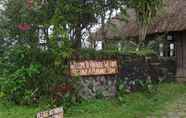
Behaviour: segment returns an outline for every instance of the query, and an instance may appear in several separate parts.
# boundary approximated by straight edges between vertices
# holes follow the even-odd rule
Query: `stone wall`
[[[105,97],[103,98],[107,97],[111,97],[116,95],[116,84],[118,78],[120,78],[116,75],[117,76],[101,76],[87,77],[83,77],[80,79],[81,83],[81,88],[79,92],[79,94],[82,98],[87,99],[94,98]]]
[[[138,85],[134,84],[136,80],[144,80],[151,79],[154,83],[158,83],[160,81],[170,81],[174,80],[174,78],[176,66],[174,59],[161,59],[154,57],[147,57],[149,58],[141,57],[128,57],[122,56],[124,57],[120,57],[120,72],[118,75],[110,76],[98,76],[82,77],[80,78],[81,84],[79,95],[84,99],[96,98],[103,97],[105,98],[115,96],[117,93],[117,84],[118,80],[123,80],[123,83],[126,88],[130,91],[134,91],[138,89]]]

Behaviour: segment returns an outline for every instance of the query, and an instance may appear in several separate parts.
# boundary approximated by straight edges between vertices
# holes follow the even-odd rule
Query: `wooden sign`
[[[110,75],[117,74],[118,72],[118,65],[117,60],[87,60],[83,61],[71,61],[70,64],[70,72],[71,76],[83,76],[100,75]]]
[[[64,112],[62,107],[58,108],[57,108],[47,111],[37,113],[37,118],[64,118]]]

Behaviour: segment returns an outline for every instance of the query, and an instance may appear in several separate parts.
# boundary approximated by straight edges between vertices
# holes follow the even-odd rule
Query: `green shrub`
[[[38,103],[41,99],[45,98],[53,100],[52,97],[51,88],[58,85],[62,83],[63,84],[70,82],[70,80],[65,78],[67,78],[67,74],[68,68],[67,61],[71,54],[70,53],[71,50],[64,50],[60,48],[53,48],[44,51],[39,49],[40,48],[33,49],[28,46],[24,45],[22,46],[18,45],[14,45],[16,46],[12,47],[4,53],[4,58],[2,59],[3,63],[3,75],[5,79],[1,83],[0,88],[1,86],[1,91],[4,95],[3,96],[14,102],[18,104],[29,104]],[[63,95],[61,99],[65,98],[64,97]]]
[[[46,98],[50,101],[52,105],[56,105],[62,104],[65,106],[69,106],[76,103],[76,102],[80,101],[80,97],[78,96],[79,84],[79,79],[75,78],[75,79],[71,78],[67,75],[68,71],[68,61],[71,59],[83,60],[86,59],[112,59],[114,58],[120,60],[121,66],[125,68],[125,72],[120,76],[125,77],[124,81],[118,81],[117,90],[118,88],[118,97],[122,102],[122,97],[126,91],[127,85],[123,83],[128,79],[130,84],[133,83],[137,84],[142,87],[146,91],[153,91],[152,85],[151,81],[139,80],[140,79],[146,79],[140,74],[145,74],[146,72],[144,68],[138,68],[143,66],[145,57],[153,54],[151,51],[147,50],[145,52],[142,50],[138,51],[138,53],[135,52],[125,53],[121,51],[113,50],[107,50],[97,51],[93,49],[87,49],[73,50],[67,46],[66,48],[64,43],[62,47],[58,47],[55,45],[50,45],[51,47],[47,50],[41,50],[38,48],[34,49],[26,45],[16,45],[5,52],[0,62],[0,67],[2,67],[3,78],[4,78],[2,82],[0,82],[0,90],[1,88],[0,96],[3,96],[16,103],[21,104],[30,104],[37,103],[45,98]],[[133,75],[126,77],[126,70],[134,66],[135,70],[129,71],[127,72]],[[134,62],[135,59],[144,61],[141,61],[135,65],[127,66],[130,62]],[[96,97],[101,98],[101,94],[99,92]],[[123,65],[124,62],[126,65]],[[141,75],[139,76],[135,75]]]
[[[39,73],[40,75],[40,66],[36,64],[33,64],[29,66],[31,67],[25,68],[23,67],[17,70],[13,73],[8,76],[1,84],[1,91],[7,96],[9,100],[13,101],[19,104],[29,104],[33,103],[36,98],[35,99],[38,89],[39,88],[35,88],[32,84],[33,82],[35,85],[35,80],[33,80]]]

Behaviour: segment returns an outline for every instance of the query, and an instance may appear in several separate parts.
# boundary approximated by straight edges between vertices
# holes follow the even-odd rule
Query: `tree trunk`
[[[80,24],[78,24],[75,30],[75,37],[73,43],[73,47],[76,49],[80,49],[81,47],[81,29]]]

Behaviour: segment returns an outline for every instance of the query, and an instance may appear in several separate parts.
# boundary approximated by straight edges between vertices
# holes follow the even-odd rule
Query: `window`
[[[175,44],[174,35],[173,34],[170,34],[166,35],[164,40],[163,41],[159,43],[159,55],[162,57],[174,57],[175,55]]]

